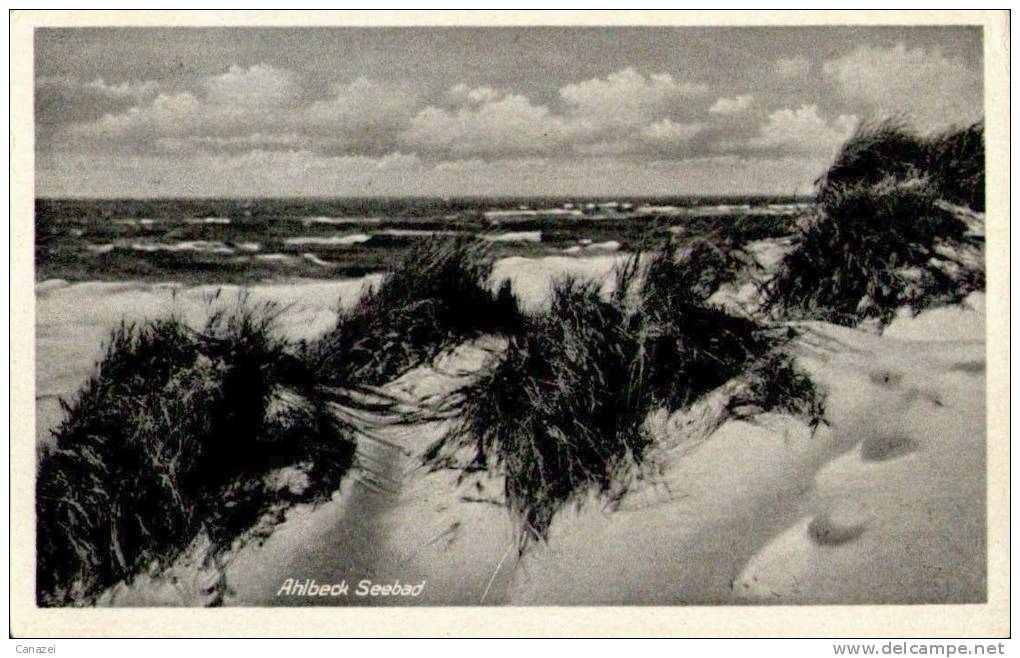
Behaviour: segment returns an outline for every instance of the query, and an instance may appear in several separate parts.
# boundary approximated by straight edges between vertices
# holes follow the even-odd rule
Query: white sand
[[[948,306],[929,310],[914,318],[908,309],[901,309],[895,320],[884,330],[883,336],[908,340],[963,341],[984,340],[985,326],[985,293],[971,293],[961,305]]]
[[[519,298],[524,309],[533,312],[548,306],[551,284],[557,278],[569,275],[597,279],[603,283],[603,292],[608,293],[614,286],[613,270],[627,258],[627,254],[615,254],[610,256],[603,255],[586,258],[579,258],[567,256],[552,256],[539,258],[509,257],[496,262],[492,277],[496,284],[503,280],[508,279],[512,282],[513,290]]]

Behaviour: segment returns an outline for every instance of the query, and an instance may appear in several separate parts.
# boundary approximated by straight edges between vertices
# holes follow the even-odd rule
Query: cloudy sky
[[[906,116],[924,132],[981,117],[981,34],[978,28],[684,28],[539,28],[51,29],[35,31],[36,182],[38,196],[190,196],[551,195],[790,193],[807,191],[838,145],[859,121],[890,114]]]

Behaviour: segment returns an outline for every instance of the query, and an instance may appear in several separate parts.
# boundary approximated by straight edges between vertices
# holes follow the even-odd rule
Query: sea
[[[796,197],[683,197],[599,198],[559,197],[533,198],[313,198],[37,199],[35,205],[35,280],[91,281],[136,280],[190,283],[244,283],[295,279],[330,279],[362,276],[387,269],[411,243],[439,235],[475,235],[491,242],[496,256],[586,255],[637,248],[662,235],[707,232],[750,218],[776,223],[800,213],[809,200]]]

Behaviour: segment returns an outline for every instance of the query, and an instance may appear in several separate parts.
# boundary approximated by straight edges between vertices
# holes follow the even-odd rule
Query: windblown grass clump
[[[743,269],[751,266],[740,250],[727,249],[705,241],[697,241],[682,248],[671,239],[651,259],[646,268],[637,311],[644,335],[643,342],[647,363],[646,376],[655,401],[672,410],[681,408],[742,372],[747,362],[769,351],[772,341],[764,330],[752,319],[735,315],[708,302],[709,298],[724,284],[732,283]]]
[[[971,292],[983,288],[982,230],[973,231],[953,203],[983,208],[984,163],[983,130],[981,123],[924,139],[906,131],[899,123],[887,122],[860,128],[841,149],[828,172],[817,183],[817,211],[803,226],[796,248],[785,257],[775,277],[766,285],[765,308],[789,317],[819,319],[849,326],[873,319],[882,327],[891,322],[900,308],[907,307],[916,313],[930,306],[958,302]]]
[[[978,211],[985,211],[985,156],[983,123],[979,122],[962,129],[948,130],[927,140],[923,170],[938,190],[942,198],[955,204],[966,206]]]
[[[888,179],[904,180],[916,177],[925,160],[926,147],[923,139],[907,127],[902,119],[890,118],[876,123],[861,123],[847,141],[840,148],[826,172],[816,181],[818,201],[824,205],[830,191],[837,193],[844,187],[878,183]]]
[[[474,468],[499,467],[506,473],[506,502],[522,523],[521,547],[530,538],[543,537],[559,507],[593,487],[604,493],[612,488],[615,474],[630,461],[640,462],[647,439],[641,428],[650,402],[641,371],[644,361],[639,333],[631,326],[631,319],[619,303],[599,297],[599,283],[569,278],[555,284],[551,311],[528,320],[525,330],[511,339],[505,355],[493,369],[464,391],[462,424],[448,438],[475,448]],[[433,456],[438,456],[441,446],[435,446]]]
[[[933,305],[957,302],[984,285],[983,267],[971,259],[961,259],[956,252],[978,248],[982,239],[969,234],[967,226],[955,213],[939,204],[939,196],[930,184],[919,180],[901,182],[888,179],[880,184],[847,186],[829,192],[824,211],[806,226],[796,249],[785,257],[776,276],[766,285],[766,306],[788,316],[820,319],[852,327],[871,318],[883,326],[891,322],[900,307],[910,307],[915,313]]]
[[[259,519],[274,503],[293,498],[308,500],[332,493],[353,458],[351,434],[338,425],[315,389],[311,373],[272,329],[277,312],[272,306],[251,307],[243,303],[231,312],[214,314],[203,331],[193,331],[175,316],[139,325],[123,324],[114,331],[98,369],[73,402],[64,402],[66,418],[55,432],[56,448],[42,455],[37,478],[37,586],[41,605],[63,605],[83,602],[101,589],[159,562],[169,562],[202,530],[217,546],[224,546]],[[305,487],[279,487],[269,475],[283,467],[294,467],[305,475]]]
[[[493,262],[489,248],[483,241],[472,238],[434,238],[414,245],[385,276],[381,284],[363,295],[353,308],[339,313],[336,327],[313,346],[310,352],[318,377],[326,383],[351,382],[379,385],[433,357],[445,348],[478,334],[511,332],[521,325],[521,315],[508,281],[495,294],[488,288]]]
[[[670,410],[681,409],[765,359],[781,345],[778,335],[751,319],[732,315],[707,301],[743,261],[738,255],[701,241],[681,247],[670,241],[646,262],[634,255],[617,271],[616,290],[607,298],[600,295],[601,282],[567,278],[555,283],[550,310],[527,320],[495,367],[458,393],[462,414],[452,431],[433,446],[426,458],[435,466],[450,466],[449,447],[474,449],[469,469],[499,470],[504,474],[506,503],[521,522],[520,551],[532,540],[545,538],[556,513],[572,501],[581,501],[591,490],[611,499],[623,494],[631,473],[640,468],[651,440],[645,422],[650,412],[662,406]]]
[[[774,349],[763,358],[756,360],[747,373],[743,387],[728,401],[727,410],[729,416],[737,419],[753,420],[761,413],[783,413],[805,421],[812,431],[825,422],[825,397],[808,375],[799,368],[791,357],[781,349]]]
[[[903,181],[918,178],[926,178],[939,198],[980,211],[984,211],[984,140],[983,121],[961,128],[954,128],[925,137],[912,132],[901,119],[888,119],[875,123],[862,123],[840,149],[826,173],[816,181],[817,199],[821,205],[828,206],[831,193],[838,199],[843,187],[876,184],[889,179]]]

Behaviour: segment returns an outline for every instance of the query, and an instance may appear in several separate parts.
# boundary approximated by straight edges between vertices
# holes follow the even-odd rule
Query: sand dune
[[[899,340],[819,323],[804,326],[799,358],[828,393],[825,412],[831,424],[812,435],[806,426],[787,418],[756,425],[728,421],[693,450],[683,445],[658,458],[657,473],[628,494],[620,511],[608,512],[595,505],[560,515],[548,542],[523,560],[510,590],[510,601],[525,604],[658,603],[807,603],[978,602],[985,596],[984,441],[983,371],[984,347],[980,333],[966,346]],[[922,327],[929,321],[923,315],[915,321]]]
[[[228,605],[468,605],[504,603],[502,593],[512,572],[513,560],[506,560],[513,543],[513,526],[501,503],[502,481],[485,475],[464,479],[450,470],[431,472],[421,465],[423,452],[446,429],[438,422],[423,425],[385,428],[359,436],[356,467],[335,499],[315,509],[307,507],[293,513],[262,546],[245,546],[225,568]],[[461,381],[458,372],[476,372],[493,347],[484,342],[460,347],[433,366],[412,371],[386,388],[392,393],[413,400],[452,388]],[[412,598],[332,597],[328,600],[277,594],[287,578],[328,583],[356,583],[366,579],[379,583],[426,583],[420,595]],[[502,559],[505,569],[495,569]]]
[[[235,302],[242,290],[239,286],[209,286],[187,287],[169,284],[91,282],[70,284],[52,279],[36,285],[36,440],[42,444],[48,443],[50,430],[60,421],[61,413],[58,398],[72,396],[87,379],[103,354],[110,330],[122,320],[135,322],[177,313],[193,324],[200,324],[208,317],[210,304],[229,304]],[[293,339],[312,338],[329,329],[335,321],[335,310],[339,303],[353,304],[365,284],[379,279],[375,277],[325,282],[286,283],[257,285],[246,288],[253,303],[273,301],[285,307],[286,311],[280,318],[281,330]]]
[[[501,502],[502,482],[484,475],[462,479],[452,471],[430,472],[421,466],[421,454],[443,430],[442,424],[384,428],[360,440],[356,468],[329,503],[292,508],[264,542],[239,543],[223,563],[210,564],[198,545],[174,567],[178,582],[147,576],[106,596],[104,603],[115,605],[196,605],[210,602],[208,591],[232,605],[361,604],[644,604],[977,602],[985,597],[984,295],[971,295],[964,308],[936,309],[912,318],[902,314],[882,336],[822,323],[801,323],[794,353],[826,394],[826,424],[813,433],[804,424],[785,416],[767,415],[755,424],[733,421],[714,427],[719,397],[711,395],[686,413],[652,415],[647,423],[657,440],[645,472],[615,508],[594,501],[558,514],[546,543],[532,546],[519,561],[513,547],[513,525]],[[44,282],[37,289],[40,400],[75,390],[86,377],[109,327],[124,314],[135,320],[175,309],[198,322],[212,288]],[[331,326],[338,298],[352,303],[365,280],[253,286],[253,300],[271,299],[290,305],[282,325],[290,337],[311,337]],[[529,309],[541,307],[553,277],[565,271],[602,277],[608,291],[613,267],[622,256],[592,258],[506,259],[497,263],[495,279],[509,278]],[[387,388],[411,402],[455,386],[501,345],[482,342],[462,346],[434,364],[408,373]],[[427,582],[420,598],[393,600],[334,598],[308,600],[276,595],[286,579]],[[58,419],[41,401],[39,426],[43,432]]]

